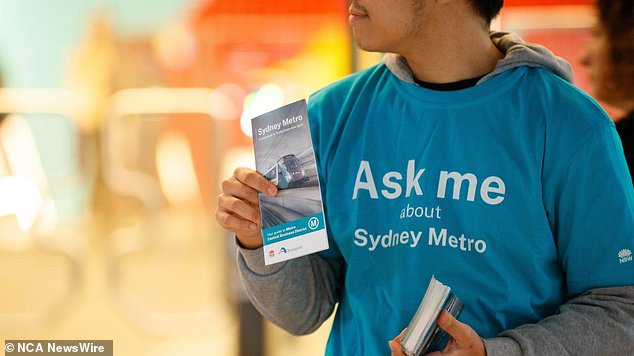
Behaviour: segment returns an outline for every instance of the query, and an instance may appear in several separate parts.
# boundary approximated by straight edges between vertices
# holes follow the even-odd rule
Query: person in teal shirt
[[[257,310],[290,333],[305,334],[314,331],[337,309],[326,351],[327,355],[402,355],[395,338],[413,317],[432,275],[452,288],[465,305],[459,320],[443,313],[438,323],[453,337],[443,352],[450,355],[577,355],[634,353],[634,261],[634,193],[619,139],[613,124],[594,101],[572,85],[569,65],[542,47],[527,44],[513,34],[488,32],[488,24],[500,9],[502,1],[439,0],[435,1],[392,1],[368,0],[351,3],[350,20],[356,41],[365,50],[388,52],[382,63],[331,84],[309,97],[308,113],[320,177],[330,244],[330,250],[265,267],[258,228],[257,193],[276,195],[276,188],[258,173],[242,168],[224,182],[216,219],[225,228],[235,233],[239,248],[238,265],[243,283]]]

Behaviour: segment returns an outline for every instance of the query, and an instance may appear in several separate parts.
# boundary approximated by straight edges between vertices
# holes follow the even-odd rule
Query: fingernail
[[[257,225],[253,223],[250,223],[248,227],[250,230],[255,230],[257,227]]]
[[[277,191],[277,189],[273,187],[269,187],[267,191],[268,191],[269,195],[275,195]]]

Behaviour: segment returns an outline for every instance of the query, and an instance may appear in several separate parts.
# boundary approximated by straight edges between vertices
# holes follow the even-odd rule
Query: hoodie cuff
[[[498,338],[483,339],[486,351],[487,356],[521,356],[522,352],[520,346],[516,341],[511,338],[507,337],[496,337]]]
[[[234,242],[239,254],[245,263],[247,269],[253,273],[264,276],[269,275],[275,274],[285,266],[286,262],[277,263],[267,266],[264,263],[264,257],[263,246],[256,249],[249,249],[242,247],[238,240],[234,234]]]

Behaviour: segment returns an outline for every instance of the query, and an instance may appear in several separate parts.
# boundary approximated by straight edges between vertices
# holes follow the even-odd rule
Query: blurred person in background
[[[594,84],[595,95],[599,99],[624,111],[626,116],[616,120],[616,127],[623,145],[630,172],[634,171],[634,8],[632,0],[597,0],[598,22],[593,32],[593,40],[582,62],[589,67],[591,78]]]
[[[489,32],[490,22],[502,6],[502,0],[358,0],[350,5],[350,21],[355,39],[362,49],[388,53],[380,64],[334,83],[310,96],[308,112],[323,192],[330,250],[268,266],[264,265],[257,194],[277,195],[277,188],[257,172],[240,167],[224,182],[216,218],[220,225],[236,234],[240,275],[252,302],[263,315],[292,334],[306,334],[314,331],[338,308],[325,352],[330,355],[403,355],[396,336],[408,324],[420,302],[425,287],[432,275],[450,286],[465,304],[459,321],[444,311],[437,322],[451,337],[442,355],[575,355],[634,354],[634,261],[634,192],[614,125],[597,104],[571,84],[570,66],[543,47],[527,44],[513,34]],[[438,216],[407,217],[406,210],[414,207],[442,209]]]

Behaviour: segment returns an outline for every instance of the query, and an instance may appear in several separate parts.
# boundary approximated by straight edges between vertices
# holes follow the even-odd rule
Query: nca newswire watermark
[[[47,356],[59,356],[63,355],[84,356],[113,356],[113,340],[6,340],[4,346],[5,356],[17,355],[24,356],[28,355]]]

